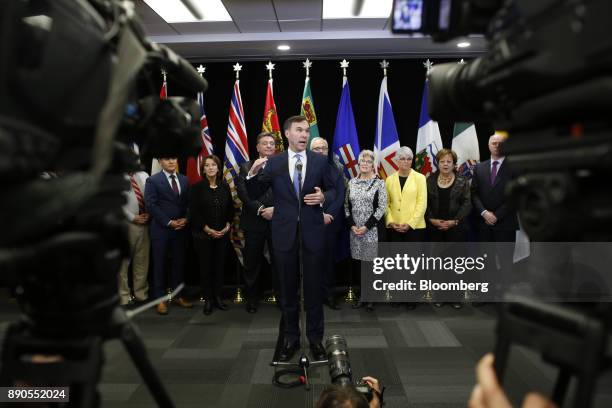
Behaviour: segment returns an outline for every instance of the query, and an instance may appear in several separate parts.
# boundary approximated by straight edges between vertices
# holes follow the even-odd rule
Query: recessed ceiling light
[[[470,47],[471,45],[471,43],[469,42],[459,42],[457,45],[457,47],[462,48]]]
[[[353,14],[354,6],[353,1],[323,0],[323,19],[346,18],[390,18],[393,0],[364,0],[363,3],[360,14],[356,16]]]
[[[291,47],[289,45],[283,44],[282,45],[278,45],[277,48],[278,50],[282,51],[286,51],[290,50]]]
[[[169,23],[199,22],[212,21],[232,21],[231,17],[227,11],[221,0],[191,0],[195,7],[197,7],[204,17],[202,20],[196,19],[180,0],[143,0],[150,7],[163,19]]]

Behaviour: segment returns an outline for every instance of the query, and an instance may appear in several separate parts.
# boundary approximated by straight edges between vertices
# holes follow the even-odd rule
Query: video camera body
[[[612,26],[608,23],[612,12],[612,2],[605,0],[503,0],[442,0],[426,2],[417,0],[396,0],[394,7],[394,32],[430,34],[434,40],[442,41],[470,34],[484,33],[490,46],[486,54],[466,64],[451,63],[435,65],[428,75],[430,116],[436,121],[491,122],[496,128],[508,130],[510,137],[504,144],[504,154],[520,175],[508,187],[507,196],[518,211],[522,226],[532,241],[567,241],[567,251],[556,256],[572,256],[572,241],[609,241],[612,236],[612,195],[607,187],[612,171],[612,129],[609,112],[612,101]],[[552,399],[561,407],[571,376],[577,377],[578,384],[573,407],[587,407],[592,402],[596,376],[610,366],[607,345],[612,312],[609,304],[555,305],[530,299],[510,296],[502,307],[497,329],[498,336],[495,361],[498,378],[502,379],[509,346],[514,343],[535,349],[547,360],[560,368]],[[544,266],[530,278],[547,283],[564,278],[559,270],[547,272]]]
[[[50,350],[68,360],[77,356],[97,356],[102,350],[90,350],[97,341],[77,345],[90,349],[87,353],[66,350],[80,339],[121,337],[158,402],[166,406],[172,405],[163,393],[163,387],[147,362],[144,346],[118,306],[117,274],[124,257],[129,253],[126,225],[121,208],[125,199],[122,192],[130,188],[125,174],[140,169],[138,157],[129,147],[134,142],[141,144],[141,153],[154,157],[182,157],[198,151],[199,108],[195,100],[184,98],[159,99],[159,73],[162,68],[174,83],[195,93],[206,91],[207,84],[190,64],[167,48],[151,42],[146,37],[130,0],[8,0],[0,3],[0,177],[5,187],[0,209],[5,216],[0,244],[0,278],[14,289],[24,313],[22,321],[11,327],[4,339],[0,379],[3,385],[10,385],[17,375],[23,381],[41,381],[36,365],[26,363],[18,353]],[[71,381],[82,386],[83,392],[74,394],[74,406],[97,405],[91,394],[102,367],[89,367],[88,362],[103,360],[95,358],[57,367],[56,377],[47,375],[55,368],[48,366],[44,380]],[[42,178],[42,172],[50,172],[58,177]],[[91,376],[82,376],[83,370],[95,370]],[[81,363],[79,374],[69,371]],[[25,347],[33,343],[35,350]]]
[[[612,133],[610,128],[609,109],[612,104],[612,30],[608,21],[612,13],[612,3],[606,0],[544,1],[516,0],[443,0],[427,2],[395,0],[395,16],[406,2],[412,4],[412,20],[404,16],[404,25],[396,24],[395,32],[422,32],[439,41],[475,33],[485,33],[489,46],[486,54],[466,64],[447,63],[434,66],[429,75],[429,110],[432,118],[439,121],[492,122],[496,128],[509,131],[511,136],[503,148],[513,164],[523,175],[512,184],[509,195],[516,206],[525,230],[532,240],[540,241],[573,240],[607,240],[612,226],[612,196],[598,186],[606,184],[611,172]]]

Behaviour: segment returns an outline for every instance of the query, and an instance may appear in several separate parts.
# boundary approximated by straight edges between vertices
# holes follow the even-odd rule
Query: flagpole
[[[349,284],[346,295],[344,297],[345,302],[354,302],[357,300],[357,296],[355,294],[353,287],[353,272],[352,263],[350,263],[349,268]],[[343,73],[343,87],[347,80],[347,70],[349,67],[349,61],[344,59],[339,63]]]

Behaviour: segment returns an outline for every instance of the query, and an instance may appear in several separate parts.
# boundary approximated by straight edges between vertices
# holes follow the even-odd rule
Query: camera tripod
[[[272,361],[270,365],[277,368],[281,367],[285,368],[275,372],[273,379],[273,383],[280,386],[291,387],[297,386],[303,384],[306,391],[310,390],[310,384],[308,378],[308,367],[326,364],[328,359],[320,360],[310,361],[307,355],[306,347],[305,312],[304,280],[303,253],[303,247],[301,225],[301,187],[298,197],[298,216],[297,229],[298,251],[299,287],[299,292],[300,314],[299,318],[300,330],[300,356],[297,362],[290,362]],[[287,374],[296,374],[300,375],[299,380],[293,383],[280,383],[279,378]],[[282,345],[283,339],[282,335],[284,323],[284,319],[282,317],[279,327],[279,337],[277,343],[277,351],[279,345]],[[300,187],[302,185],[301,164],[298,174]],[[290,294],[283,294],[284,297]]]
[[[121,307],[115,306],[107,326],[99,333],[78,338],[45,338],[34,333],[34,326],[25,320],[13,324],[9,327],[4,341],[0,374],[0,384],[12,386],[15,379],[26,383],[50,385],[49,380],[58,385],[66,386],[70,385],[70,406],[87,408],[100,406],[100,400],[96,387],[99,381],[104,358],[102,349],[104,341],[120,339],[158,406],[170,408],[174,406],[161,381],[154,369],[147,355],[146,349],[137,329]],[[36,356],[44,356],[50,358],[48,362],[42,363],[36,361]]]

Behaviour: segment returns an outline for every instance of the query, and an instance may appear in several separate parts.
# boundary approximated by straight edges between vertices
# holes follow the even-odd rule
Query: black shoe
[[[374,309],[374,303],[372,302],[368,302],[365,307],[368,312],[372,312]]]
[[[204,303],[203,310],[203,314],[206,315],[210,315],[212,312],[212,303],[209,301],[205,301]]]
[[[313,359],[316,361],[326,360],[326,353],[322,343],[318,342],[319,343],[310,344],[310,348]]]
[[[462,308],[462,304],[457,302],[453,303],[451,305],[452,308],[457,310]]]
[[[441,308],[443,305],[443,303],[439,302],[434,302],[434,307],[439,308]]]
[[[289,361],[300,347],[299,341],[295,341],[292,343],[285,341],[279,353],[278,357],[280,362],[285,362]]]
[[[330,297],[326,298],[324,302],[325,305],[334,310],[340,310],[340,306],[331,295]]]
[[[257,312],[257,304],[253,301],[248,301],[246,307],[246,309],[248,313],[253,314]]]
[[[224,303],[220,297],[216,297],[213,305],[220,310],[225,311],[229,309],[228,305]]]
[[[410,302],[406,304],[406,309],[409,310],[414,310],[416,308],[416,304],[414,303],[410,303]]]

